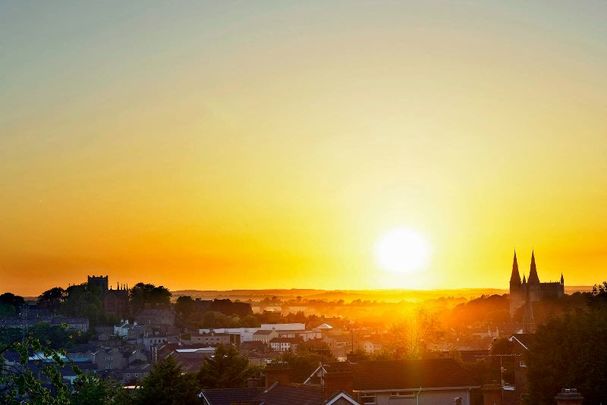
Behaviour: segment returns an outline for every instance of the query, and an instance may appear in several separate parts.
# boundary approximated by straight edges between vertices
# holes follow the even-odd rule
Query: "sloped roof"
[[[536,336],[532,334],[528,334],[523,333],[519,334],[515,334],[511,336],[509,340],[516,343],[520,344],[524,349],[529,350],[529,345],[531,344],[535,337]]]
[[[263,405],[317,405],[323,403],[322,394],[322,388],[318,386],[298,385],[286,385],[274,384],[254,399]]]
[[[252,335],[270,335],[276,331],[272,330],[261,330],[261,329],[257,331]]]
[[[323,403],[322,394],[322,388],[318,386],[294,385],[282,385],[276,383],[266,389],[260,388],[234,388],[212,389],[205,389],[201,391],[201,396],[211,405],[230,405],[234,403],[246,403],[264,405],[318,405]]]
[[[230,405],[234,403],[253,401],[256,396],[263,392],[263,389],[259,388],[222,388],[218,389],[203,389],[201,392],[202,397],[211,405]]]
[[[477,386],[478,384],[473,375],[452,359],[425,359],[421,360],[391,361],[370,361],[353,364],[353,389],[358,390],[363,390],[423,388],[452,387]]]
[[[327,405],[331,405],[335,403],[337,403],[338,400],[342,400],[352,405],[359,405],[359,403],[352,398],[349,394],[343,391],[342,391],[327,400]]]

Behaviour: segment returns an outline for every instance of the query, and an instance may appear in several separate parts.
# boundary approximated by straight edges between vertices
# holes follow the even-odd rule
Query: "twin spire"
[[[519,273],[517,257],[516,255],[516,251],[514,251],[514,257],[513,261],[512,272],[510,280],[510,286],[514,285],[519,286],[521,283],[520,273]]]
[[[540,283],[539,278],[537,272],[536,264],[534,255],[534,251],[532,251],[532,255],[530,268],[530,272],[528,282],[530,284],[538,284]]]
[[[532,251],[531,263],[530,267],[530,271],[528,281],[524,275],[522,283],[519,271],[517,258],[516,251],[514,251],[514,254],[512,270],[510,281],[510,286],[519,286],[526,283],[533,284],[540,284],[540,283],[535,260],[534,251]],[[562,275],[560,279],[563,279]]]

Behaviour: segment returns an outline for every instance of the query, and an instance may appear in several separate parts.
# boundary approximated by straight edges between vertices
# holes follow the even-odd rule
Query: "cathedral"
[[[564,294],[564,276],[561,274],[560,282],[540,282],[537,270],[534,253],[532,252],[529,277],[523,276],[522,282],[519,271],[517,257],[515,251],[514,256],[510,281],[510,311],[511,315],[528,302],[531,303],[539,301],[546,298],[561,298]]]

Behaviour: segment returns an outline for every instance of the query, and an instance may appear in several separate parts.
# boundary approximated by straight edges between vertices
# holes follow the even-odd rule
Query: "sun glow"
[[[391,231],[386,234],[376,243],[375,250],[375,254],[378,265],[384,270],[395,273],[411,273],[424,270],[428,263],[430,254],[430,247],[426,240],[418,233],[412,230],[400,228]]]

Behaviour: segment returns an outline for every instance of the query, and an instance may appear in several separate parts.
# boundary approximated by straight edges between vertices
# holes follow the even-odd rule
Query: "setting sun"
[[[383,270],[396,273],[410,273],[424,270],[428,263],[430,251],[429,245],[425,239],[418,233],[413,230],[400,228],[391,231],[384,235],[377,243],[375,249],[375,255],[378,264]]]

